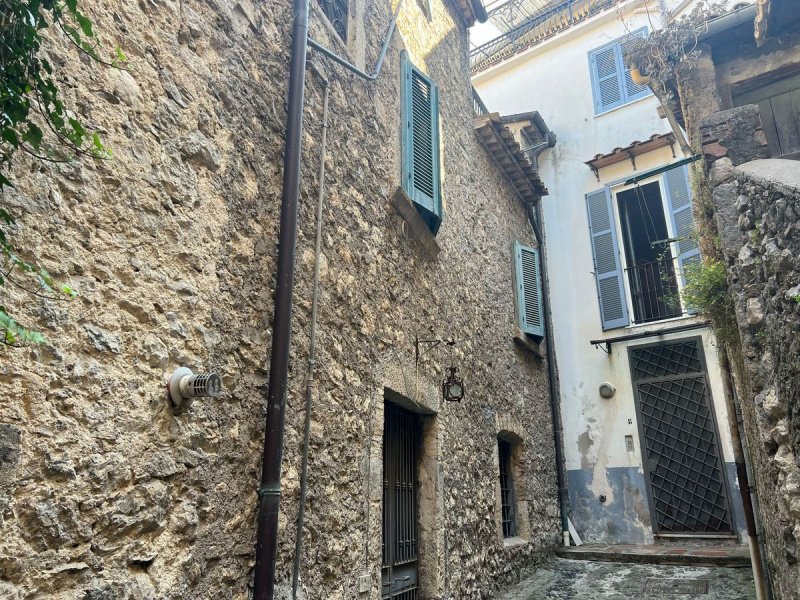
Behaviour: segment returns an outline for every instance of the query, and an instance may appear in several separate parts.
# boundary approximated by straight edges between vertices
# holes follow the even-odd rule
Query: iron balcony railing
[[[488,109],[483,102],[475,88],[472,88],[473,109],[476,116],[484,115],[489,113]]]
[[[641,264],[625,269],[631,292],[635,323],[644,323],[678,317],[684,314],[677,281],[680,274],[676,259],[668,256],[656,261]]]

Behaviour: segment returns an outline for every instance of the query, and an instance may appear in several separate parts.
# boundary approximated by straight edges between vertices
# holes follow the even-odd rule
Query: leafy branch
[[[126,60],[118,46],[112,60],[104,60],[99,56],[100,41],[89,18],[78,9],[78,0],[0,0],[0,137],[0,190],[13,186],[7,175],[14,155],[20,150],[37,160],[52,162],[66,162],[81,156],[97,159],[110,159],[111,151],[103,143],[98,133],[88,130],[65,105],[61,96],[55,68],[42,51],[48,29],[56,28],[66,36],[70,43],[93,60],[106,65],[118,67]],[[73,298],[77,293],[68,286],[57,284],[35,257],[25,261],[16,251],[9,238],[16,229],[15,218],[5,206],[0,206],[0,286],[11,285],[31,295],[52,300]],[[0,304],[0,343],[11,345],[28,342],[42,343],[46,340],[41,333],[28,329],[16,321],[5,307]]]

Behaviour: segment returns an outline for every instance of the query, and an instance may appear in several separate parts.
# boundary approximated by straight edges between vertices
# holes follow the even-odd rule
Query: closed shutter
[[[414,203],[434,234],[437,232],[442,218],[442,207],[440,191],[439,154],[438,89],[436,85],[408,61],[407,56],[403,52],[402,65],[402,104],[403,188]]]
[[[621,44],[620,49],[621,70],[625,75],[625,90],[627,101],[630,101],[648,95],[650,92],[649,86],[636,84],[631,77],[630,71],[627,67],[625,60],[625,54],[634,41],[645,37],[645,31],[640,31],[634,33]]]
[[[595,50],[589,53],[590,65],[590,70],[595,108],[595,113],[599,114],[631,101],[647,96],[651,93],[649,87],[637,84],[633,80],[625,62],[624,53],[633,41],[645,37],[646,33],[646,27],[634,32],[622,39]]]
[[[684,277],[684,267],[689,264],[700,262],[700,251],[696,236],[693,215],[693,207],[687,165],[682,166],[666,172],[664,182],[668,207],[678,250],[678,260],[682,278]]]
[[[540,338],[544,338],[544,327],[542,301],[542,289],[540,257],[538,249],[525,246],[516,241],[514,246],[515,262],[515,284],[518,320],[521,330],[526,334]]]
[[[595,108],[596,113],[607,111],[623,103],[623,95],[620,83],[619,63],[616,44],[590,53],[590,60]]]
[[[601,316],[603,330],[626,326],[629,322],[627,306],[625,299],[623,276],[619,256],[617,236],[613,216],[610,191],[606,188],[586,195],[587,208]]]

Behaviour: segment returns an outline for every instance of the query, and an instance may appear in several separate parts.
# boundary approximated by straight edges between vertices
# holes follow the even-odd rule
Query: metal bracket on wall
[[[418,365],[420,358],[427,352],[435,348],[441,344],[444,341],[440,339],[425,340],[421,340],[415,336],[415,365]],[[428,346],[421,350],[421,345],[426,345]]]

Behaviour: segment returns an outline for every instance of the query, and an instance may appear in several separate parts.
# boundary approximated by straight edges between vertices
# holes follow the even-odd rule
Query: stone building
[[[796,598],[800,583],[800,471],[797,458],[800,454],[800,398],[797,387],[800,348],[797,341],[800,277],[798,223],[800,216],[800,184],[796,159],[800,156],[800,5],[784,0],[761,0],[738,8],[709,21],[693,58],[678,64],[670,84],[675,94],[673,109],[679,122],[685,127],[693,148],[704,156],[697,187],[708,197],[703,209],[716,232],[719,258],[727,271],[727,280],[734,306],[738,335],[727,350],[737,374],[738,407],[749,457],[749,470],[763,556],[775,599]]]
[[[717,341],[706,318],[696,314],[682,297],[685,267],[700,260],[698,245],[690,237],[697,197],[689,188],[688,167],[678,139],[658,113],[659,101],[646,85],[634,81],[623,57],[625,48],[689,8],[686,2],[631,0],[574,0],[557,4],[508,26],[514,5],[491,14],[495,37],[473,49],[473,83],[490,108],[514,114],[546,88],[536,108],[559,137],[559,143],[541,158],[539,167],[551,193],[542,201],[553,322],[554,350],[558,363],[559,399],[564,418],[564,448],[572,523],[585,543],[646,544],[713,537],[726,543],[743,541],[745,526],[729,422],[725,372],[720,365]],[[561,81],[553,73],[570,74]]]
[[[113,160],[50,164],[17,157],[3,201],[20,216],[13,242],[35,251],[50,272],[80,293],[71,303],[40,300],[5,285],[2,303],[49,338],[45,345],[7,350],[0,367],[0,597],[73,599],[247,598],[252,575],[271,330],[291,21],[290,2],[160,0],[147,2],[86,2],[84,8],[109,49],[118,42],[130,61],[124,71],[84,62],[63,38],[53,35],[46,50],[57,58],[68,105],[114,149]],[[302,459],[324,94],[330,104],[319,273],[319,310],[299,595],[308,598],[483,598],[546,554],[560,539],[553,436],[538,249],[526,208],[547,190],[518,142],[526,135],[552,141],[540,117],[475,115],[469,75],[468,29],[484,12],[479,0],[312,2],[310,36],[363,71],[372,73],[394,11],[400,12],[380,74],[368,82],[313,50],[307,75],[298,242],[276,575],[280,597],[290,596]],[[178,366],[219,373],[224,390],[219,398],[198,400],[177,416],[165,394],[165,379]],[[455,366],[467,389],[462,402],[443,402],[440,383]],[[386,494],[392,484],[406,495]]]

